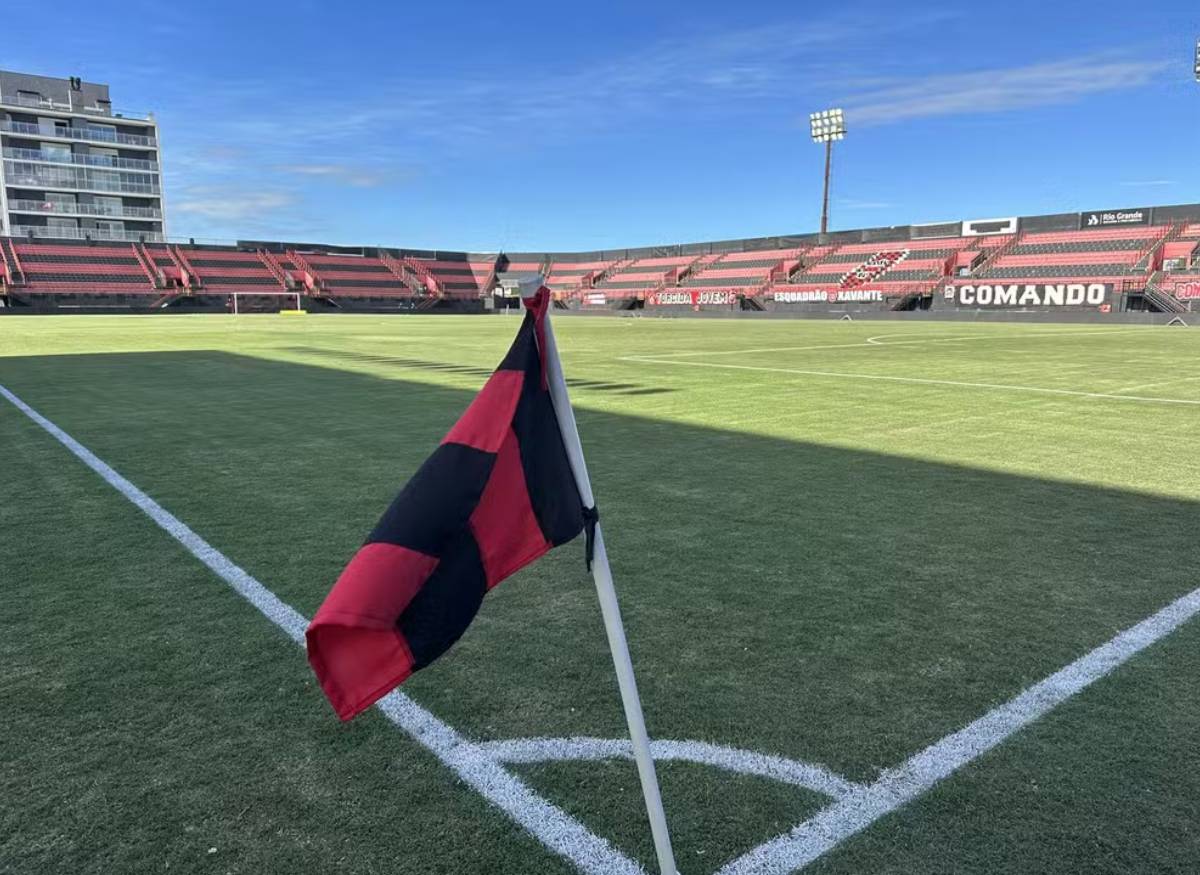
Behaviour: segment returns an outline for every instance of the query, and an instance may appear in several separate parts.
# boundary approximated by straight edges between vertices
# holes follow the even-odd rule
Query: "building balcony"
[[[38,189],[56,191],[78,191],[151,196],[160,197],[161,190],[157,180],[131,180],[119,175],[119,171],[103,171],[69,167],[54,167],[5,161],[4,183],[11,187],[32,187]]]
[[[107,118],[124,118],[140,121],[151,121],[154,117],[148,113],[134,113],[126,111],[115,113],[108,105],[75,106],[68,102],[57,101],[49,97],[32,97],[21,94],[4,93],[0,95],[0,105],[7,105],[27,109],[34,109],[42,111],[67,114],[84,114]]]
[[[74,154],[66,155],[49,151],[20,148],[3,148],[3,157],[25,161],[113,168],[120,170],[131,170],[157,173],[159,169],[157,162],[139,159],[131,159],[101,155]]]
[[[164,242],[164,236],[161,232],[113,230],[96,228],[58,228],[42,226],[13,225],[12,230],[12,238],[32,237],[42,239],[110,241],[121,242]]]
[[[144,220],[161,220],[162,214],[161,209],[146,207],[118,206],[90,203],[68,203],[22,199],[9,199],[8,206],[10,213],[32,213],[44,215],[81,216]]]
[[[99,128],[84,126],[60,127],[41,126],[37,124],[10,120],[0,122],[0,132],[28,135],[49,139],[65,139],[89,142],[106,143],[147,148],[157,148],[157,142],[154,137],[119,133]]]

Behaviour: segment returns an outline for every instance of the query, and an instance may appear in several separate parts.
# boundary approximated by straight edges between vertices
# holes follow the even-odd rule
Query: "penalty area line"
[[[432,753],[467,784],[508,815],[545,846],[590,875],[644,875],[644,869],[565,812],[544,799],[492,758],[484,746],[468,741],[454,729],[397,690],[384,697],[376,706],[387,719]],[[303,648],[308,620],[100,458],[0,384],[0,394],[153,521],[295,642]]]

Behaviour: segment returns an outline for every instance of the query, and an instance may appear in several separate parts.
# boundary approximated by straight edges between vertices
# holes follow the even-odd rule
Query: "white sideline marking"
[[[895,382],[899,383],[1047,394],[1144,403],[1156,403],[1186,405],[1200,405],[1200,400],[1102,393],[1044,387],[945,380],[887,375],[876,375],[774,367],[687,361],[668,360],[650,357],[630,356],[619,360],[650,364],[729,369],[843,379]]]
[[[1124,387],[1114,390],[1115,393],[1122,393],[1136,391],[1168,385],[1174,385],[1180,383],[1200,380],[1200,376],[1189,376],[1160,381],[1129,386]]]
[[[468,742],[458,732],[397,690],[391,692],[376,705],[395,726],[401,728],[495,806],[501,809],[551,850],[563,856],[581,870],[592,875],[645,875],[642,867],[612,847],[610,843],[590,832],[579,822],[537,794],[483,751],[480,745]],[[72,437],[1,385],[0,394],[143,512],[292,639],[303,647],[308,620]]]
[[[814,764],[697,741],[653,740],[650,751],[656,761],[683,761],[706,765],[736,773],[762,777],[805,788],[837,799],[841,799],[866,788]],[[632,749],[629,740],[573,737],[569,738],[537,738],[494,741],[480,745],[497,761],[510,763],[531,763],[575,760],[632,759]]]
[[[1200,587],[1187,594],[966,726],[926,748],[895,768],[886,770],[875,783],[837,802],[794,829],[763,844],[723,867],[717,875],[781,875],[805,866],[887,814],[918,797],[946,777],[1001,744],[1011,736],[1105,676],[1200,613]]]
[[[1134,331],[1147,330],[1143,327],[1074,331],[1052,330],[1013,334],[964,335],[924,337],[884,343],[883,338],[913,336],[909,334],[885,334],[850,343],[708,351],[691,351],[655,354],[654,358],[674,358],[721,355],[737,355],[776,352],[809,351],[832,349],[859,348],[867,346],[896,346],[954,342],[968,342],[988,340],[1008,340],[1055,336],[1082,336],[1118,334]],[[637,356],[619,358],[618,360],[637,360]]]

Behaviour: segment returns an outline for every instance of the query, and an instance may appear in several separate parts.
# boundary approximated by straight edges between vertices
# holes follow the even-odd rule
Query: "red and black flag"
[[[361,712],[411,675],[435,660],[459,639],[474,618],[487,591],[552,548],[575,538],[596,516],[583,507],[547,386],[543,326],[550,295],[544,288],[526,302],[527,313],[511,349],[477,397],[442,442],[401,491],[337,581],[307,630],[308,659],[328,699],[344,721]]]

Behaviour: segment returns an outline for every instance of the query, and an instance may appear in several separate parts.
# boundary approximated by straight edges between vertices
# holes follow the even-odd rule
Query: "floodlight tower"
[[[826,234],[828,225],[829,196],[830,188],[832,145],[834,141],[844,139],[846,131],[843,109],[831,109],[810,114],[811,134],[814,143],[825,143],[826,154],[825,158],[824,191],[820,231],[822,235]]]

